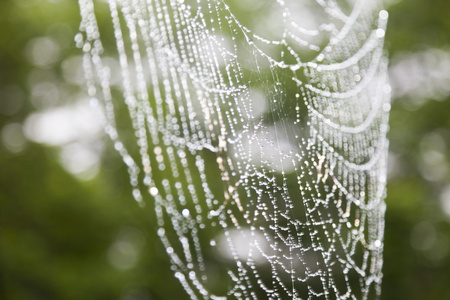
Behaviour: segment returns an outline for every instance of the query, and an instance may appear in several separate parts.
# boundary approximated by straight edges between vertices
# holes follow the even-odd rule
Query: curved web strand
[[[386,137],[390,98],[383,44],[388,14],[377,0],[228,1],[212,0],[110,0],[96,3],[92,0],[79,0],[82,20],[76,42],[84,51],[84,66],[88,92],[109,136],[128,167],[134,197],[139,203],[154,206],[158,227],[157,232],[171,261],[174,274],[191,299],[373,299],[380,294],[384,226],[387,141]],[[109,9],[111,28],[102,28],[96,21],[100,9]],[[111,72],[120,73],[120,83],[113,82]],[[115,60],[115,69],[111,65],[111,57]]]

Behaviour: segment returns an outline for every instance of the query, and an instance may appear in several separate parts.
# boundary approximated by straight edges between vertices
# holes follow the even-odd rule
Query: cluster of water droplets
[[[92,0],[79,0],[82,20],[76,42],[84,52],[83,63],[89,96],[107,133],[128,167],[134,197],[140,203],[154,206],[158,227],[157,232],[170,258],[175,276],[192,299],[370,299],[380,294],[384,223],[387,140],[390,89],[387,83],[383,41],[388,14],[377,0],[228,1],[214,0],[110,0],[96,3]],[[112,74],[108,62],[115,56],[120,67],[121,85],[111,83],[118,74]],[[109,9],[112,28],[96,22],[106,5]]]

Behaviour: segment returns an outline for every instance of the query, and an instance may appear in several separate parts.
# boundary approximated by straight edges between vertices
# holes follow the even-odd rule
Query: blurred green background
[[[184,292],[172,274],[165,252],[156,235],[151,205],[141,209],[132,198],[126,170],[109,142],[103,135],[99,125],[78,123],[74,116],[95,120],[82,91],[83,79],[80,67],[80,50],[74,47],[73,38],[79,28],[79,10],[76,0],[1,0],[0,8],[0,299],[10,300],[33,299],[119,299],[123,300],[170,299],[186,299]],[[450,299],[450,46],[450,0],[385,1],[391,16],[385,43],[390,57],[390,71],[393,93],[390,127],[390,149],[384,261],[383,299]]]

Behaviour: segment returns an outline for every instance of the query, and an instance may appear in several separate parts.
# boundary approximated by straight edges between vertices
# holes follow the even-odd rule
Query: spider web
[[[84,67],[88,92],[108,135],[127,166],[136,201],[154,206],[158,227],[157,232],[170,259],[174,273],[191,299],[370,299],[380,294],[384,226],[387,140],[390,89],[386,79],[386,59],[383,53],[384,32],[388,15],[379,1],[303,0],[299,1],[147,0],[108,0],[107,4],[90,0],[79,0],[82,20],[76,42],[84,52]],[[97,23],[96,17],[105,18],[105,5],[109,10],[110,27]],[[111,65],[111,58],[115,58],[116,68]],[[112,80],[120,74],[118,83]]]

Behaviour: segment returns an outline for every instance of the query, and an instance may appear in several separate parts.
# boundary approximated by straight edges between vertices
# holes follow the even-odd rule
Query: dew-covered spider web
[[[79,0],[82,20],[76,43],[84,52],[84,66],[88,92],[108,135],[128,168],[134,198],[139,204],[153,205],[158,226],[157,232],[170,259],[175,276],[191,299],[374,299],[380,293],[384,223],[388,116],[390,107],[383,42],[388,15],[378,0],[113,0],[104,1]]]

